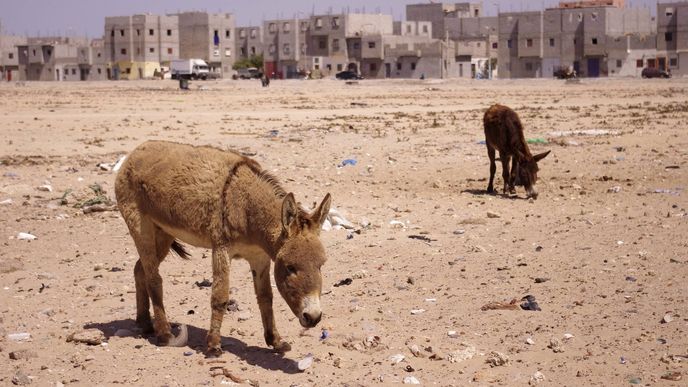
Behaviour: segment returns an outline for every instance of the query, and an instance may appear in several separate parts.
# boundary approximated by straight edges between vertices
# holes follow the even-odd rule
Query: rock
[[[466,347],[463,349],[454,351],[449,353],[447,357],[450,363],[458,363],[473,358],[477,353],[476,347],[466,344],[462,344]]]
[[[56,313],[53,308],[49,308],[42,310],[38,313],[41,315],[48,316],[46,317],[51,317],[55,315]]]
[[[560,340],[556,338],[552,338],[548,347],[549,348],[555,353],[559,353],[564,352],[564,349]]]
[[[37,238],[36,236],[29,233],[21,232],[19,232],[17,236],[17,239],[22,240],[36,240]]]
[[[53,189],[51,185],[49,184],[43,184],[45,185],[38,186],[36,189],[40,191],[47,192],[53,192]]]
[[[569,333],[565,333],[563,336],[564,340],[568,340],[567,341],[573,338],[574,336],[574,335]]]
[[[525,342],[529,345],[534,345],[535,343],[534,339],[530,337],[526,338]]]
[[[250,319],[251,319],[252,315],[251,312],[247,311],[241,311],[237,316],[238,321],[246,321]]]
[[[7,335],[8,340],[13,341],[25,341],[31,338],[31,335],[28,333],[13,333]]]
[[[105,340],[105,336],[101,330],[95,329],[88,329],[78,332],[74,332],[67,337],[67,342],[71,342],[82,343],[89,345],[98,345],[102,344]]]
[[[403,383],[406,384],[421,384],[419,380],[413,376],[408,376],[403,379]]]
[[[458,230],[454,230],[453,233],[455,235],[461,235],[465,233],[465,230],[463,229],[456,229]]]
[[[682,379],[682,375],[681,372],[675,371],[674,372],[670,372],[666,373],[661,376],[661,379],[672,381],[679,381]]]
[[[458,338],[459,336],[458,332],[453,330],[451,330],[447,332],[447,336],[451,338]]]
[[[411,309],[411,314],[414,315],[418,315],[423,313],[426,311],[423,309],[413,309],[412,311]]]
[[[488,363],[491,367],[504,366],[509,365],[509,360],[508,356],[502,353],[496,351],[492,351],[488,356],[487,360],[486,358],[486,363]]]
[[[392,362],[393,365],[399,363],[405,359],[405,356],[402,354],[396,354],[391,356],[390,356],[388,360]]]
[[[104,264],[100,263],[99,263],[95,265],[94,266],[94,271],[99,271],[104,269],[105,268]]]
[[[12,383],[16,385],[27,385],[32,383],[32,381],[30,377],[20,370],[18,370],[12,378]]]
[[[27,360],[32,358],[36,358],[38,356],[36,352],[26,349],[22,349],[24,350],[19,350],[10,352],[9,354],[9,358],[13,360]]]
[[[666,313],[662,319],[661,323],[665,323],[663,324],[669,323],[673,321],[673,317],[672,313]]]
[[[114,336],[119,337],[129,337],[134,335],[133,332],[127,329],[118,329],[114,334]]]
[[[422,352],[421,352],[419,347],[417,345],[413,344],[408,347],[413,356],[418,357],[424,357]]]
[[[609,193],[617,193],[621,192],[621,187],[619,186],[615,186],[610,188],[606,191]]]
[[[487,213],[487,217],[490,218],[499,218],[502,216],[499,213],[491,211],[488,211]]]
[[[352,277],[354,279],[363,279],[369,277],[369,273],[365,270],[360,270],[360,271],[353,274]]]
[[[529,383],[531,385],[535,385],[540,383],[546,380],[544,374],[539,371],[536,371],[531,377]]]
[[[313,355],[309,353],[308,355],[307,355],[297,363],[297,366],[299,370],[303,372],[304,371],[312,366],[313,360]]]

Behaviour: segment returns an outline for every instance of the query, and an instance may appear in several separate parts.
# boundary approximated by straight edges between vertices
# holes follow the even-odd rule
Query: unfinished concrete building
[[[27,38],[13,35],[0,35],[0,81],[11,81],[20,79],[19,66],[19,58],[17,45],[18,46],[27,44]]]
[[[264,68],[265,72],[271,76],[281,79],[288,78],[295,78],[301,75],[305,74],[302,61],[302,57],[306,55],[305,48],[306,31],[303,27],[308,25],[296,18],[292,19],[269,20],[264,22],[263,26]]]
[[[581,1],[569,1],[559,2],[558,8],[564,9],[577,8],[582,8],[601,7],[610,6],[620,8],[624,8],[625,4],[625,0],[583,0]]]
[[[203,59],[209,65],[209,71],[216,73],[221,77],[230,77],[234,72],[232,68],[235,61],[236,52],[235,31],[235,17],[229,13],[212,14],[205,12],[186,12],[177,14],[179,33],[179,59]]]
[[[263,31],[262,27],[256,26],[250,26],[246,27],[239,27],[235,28],[235,52],[236,56],[235,61],[247,59],[255,56],[262,55],[264,51],[263,46]]]
[[[443,3],[434,3],[410,4],[406,6],[406,19],[409,21],[428,21],[432,23],[432,37],[436,39],[446,39],[448,31],[447,22],[452,19],[479,17],[483,16],[482,3],[476,3],[464,2],[451,4]]]
[[[664,70],[669,70],[675,75],[688,75],[688,2],[683,1],[681,2],[659,3],[657,6],[657,39],[656,43],[657,53],[657,57],[656,61],[651,60],[645,64],[649,67],[657,67]]]
[[[579,76],[590,77],[607,76],[611,74],[618,74],[618,70],[626,66],[623,62],[633,60],[627,54],[622,61],[621,66],[617,66],[619,59],[627,49],[618,44],[621,39],[628,36],[636,37],[626,42],[638,42],[638,50],[644,50],[643,42],[655,35],[655,28],[648,9],[627,9],[612,7],[598,7],[596,8],[560,8],[534,12],[503,13],[499,15],[499,71],[501,76],[508,78],[551,77],[556,69],[562,67],[572,67]]]
[[[19,79],[33,81],[76,81],[81,80],[82,76],[79,65],[79,48],[89,46],[88,39],[82,38],[56,37],[42,37],[40,38],[28,38],[26,44],[17,46],[18,52]]]
[[[104,39],[93,39],[89,45],[78,47],[78,56],[77,61],[79,70],[80,78],[79,80],[86,81],[92,81],[107,80],[108,59],[105,50]]]

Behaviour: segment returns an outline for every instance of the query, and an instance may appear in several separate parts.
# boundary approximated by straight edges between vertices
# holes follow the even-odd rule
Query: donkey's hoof
[[[221,357],[222,353],[222,348],[218,346],[219,347],[208,347],[207,351],[206,352],[206,357],[209,358],[216,358]]]
[[[170,333],[166,333],[157,336],[157,345],[160,346],[169,346],[170,342],[170,340],[174,338],[174,336]]]
[[[283,353],[290,351],[291,351],[291,346],[289,343],[282,341],[279,342],[273,345],[273,347],[276,352]]]
[[[149,334],[153,334],[154,332],[154,328],[150,318],[147,319],[143,318],[137,318],[136,323],[139,328],[140,328],[142,333],[147,335]]]

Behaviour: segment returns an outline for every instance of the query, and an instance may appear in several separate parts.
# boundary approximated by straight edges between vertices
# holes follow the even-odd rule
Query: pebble
[[[187,351],[182,354],[185,356],[191,356],[195,353],[192,351]]]
[[[465,233],[465,230],[463,229],[456,229],[458,230],[454,230],[453,233],[455,235],[461,235]]]
[[[22,240],[36,240],[37,238],[36,236],[29,233],[19,232],[17,236],[17,239]]]
[[[12,383],[16,385],[27,385],[32,383],[32,381],[30,377],[20,370],[18,370],[12,378]]]
[[[569,340],[573,338],[574,336],[574,335],[569,333],[565,333],[563,336],[564,340]]]
[[[24,350],[19,350],[10,352],[9,354],[9,358],[13,360],[27,360],[32,358],[36,358],[38,356],[36,352],[26,349],[22,349]]]
[[[53,190],[52,186],[48,184],[45,184],[38,187],[37,186],[37,190],[45,192],[53,192]]]
[[[474,346],[463,344],[466,348],[459,350],[454,351],[449,353],[447,357],[450,363],[456,363],[471,359],[477,354],[477,350]]]
[[[402,354],[396,354],[391,356],[389,358],[393,365],[399,363],[405,359],[405,356]]]
[[[499,218],[502,216],[499,213],[491,211],[488,211],[487,213],[487,217],[490,218]]]
[[[246,321],[250,319],[252,315],[251,314],[249,311],[242,311],[244,312],[240,312],[237,317],[238,321]]]
[[[508,365],[509,364],[509,360],[508,356],[502,353],[496,351],[492,351],[488,356],[487,360],[486,358],[486,363],[488,363],[491,367],[504,366]]]
[[[11,333],[13,334],[8,334],[7,337],[10,341],[23,341],[27,340],[31,338],[31,335],[28,333]]]
[[[410,352],[416,357],[423,357],[423,355],[420,349],[417,345],[413,344],[414,345],[410,345],[409,348]]]
[[[313,355],[309,353],[309,354],[299,361],[297,365],[298,369],[303,372],[304,371],[312,366],[313,360]]]
[[[621,192],[621,187],[619,186],[615,186],[610,188],[606,191],[609,193],[617,193]]]
[[[411,310],[411,314],[414,315],[418,315],[423,313],[426,311],[423,309],[413,309],[415,310]]]
[[[665,314],[661,322],[664,323],[669,323],[673,321],[673,317],[672,313],[669,313]]]
[[[99,263],[94,266],[94,271],[99,271],[104,269],[105,268],[104,264],[100,263]]]
[[[564,349],[560,340],[556,338],[552,338],[548,347],[555,353],[559,353],[564,352]]]
[[[539,371],[537,371],[532,375],[530,379],[529,384],[532,385],[538,384],[545,381],[546,379],[543,373]]]
[[[105,340],[105,336],[101,330],[97,329],[87,329],[87,330],[71,333],[67,338],[67,342],[73,342],[86,344],[91,345],[98,345],[102,344]]]
[[[407,376],[403,379],[403,383],[406,384],[421,384],[419,380],[416,377],[412,376]]]
[[[451,330],[447,332],[447,336],[451,338],[458,338],[459,336],[458,332],[454,330]]]
[[[7,199],[0,201],[0,205],[9,205],[13,203],[13,201],[10,197],[9,199]]]
[[[526,338],[525,342],[529,345],[534,345],[535,343],[534,339],[530,337]]]

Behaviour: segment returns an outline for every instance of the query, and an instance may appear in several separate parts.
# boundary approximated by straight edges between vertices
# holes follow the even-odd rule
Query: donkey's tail
[[[190,254],[185,248],[182,244],[176,240],[172,243],[171,248],[180,258],[185,259],[190,259],[191,255]]]

